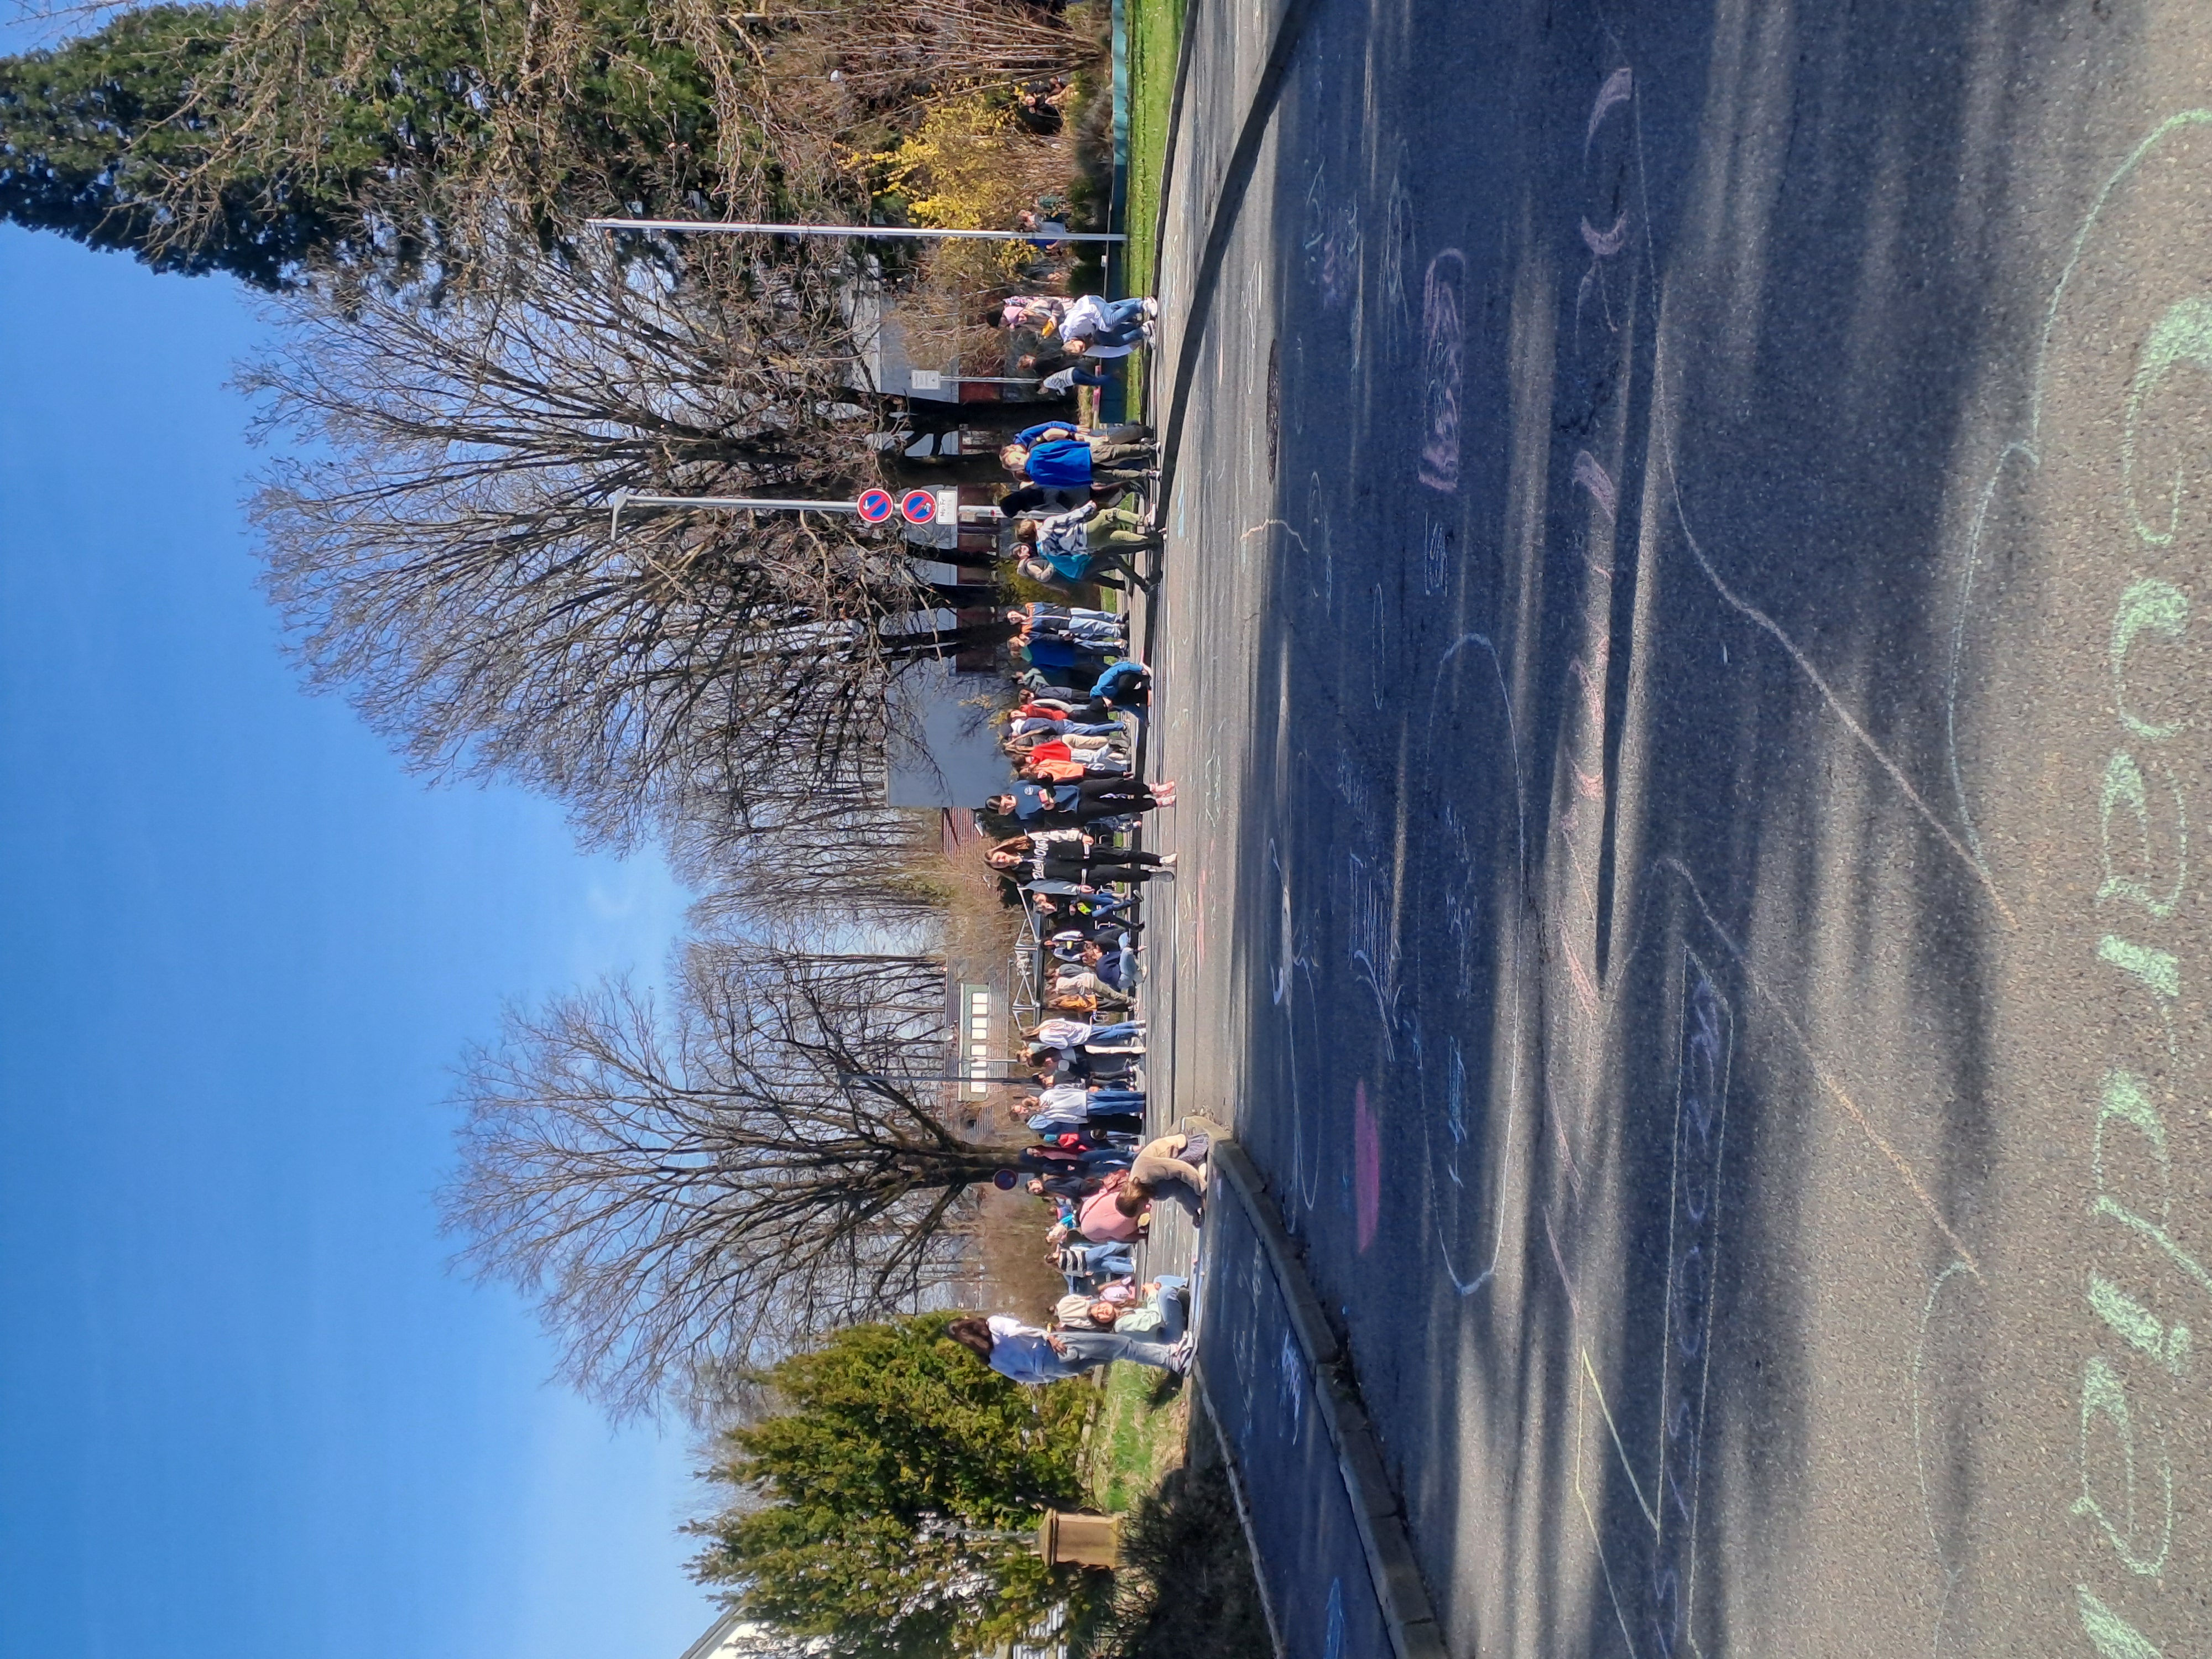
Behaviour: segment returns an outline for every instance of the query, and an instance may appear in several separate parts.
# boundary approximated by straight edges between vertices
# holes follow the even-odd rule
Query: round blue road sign
[[[881,523],[890,516],[894,509],[894,501],[889,492],[879,488],[866,490],[857,500],[858,516],[865,522],[871,524]]]
[[[936,514],[936,498],[933,490],[916,489],[906,493],[900,501],[899,508],[904,518],[912,524],[925,525],[933,521]]]

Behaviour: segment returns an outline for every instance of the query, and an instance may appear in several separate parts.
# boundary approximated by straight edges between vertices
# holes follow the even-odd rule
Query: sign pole
[[[861,502],[849,500],[819,501],[753,498],[701,497],[648,495],[624,489],[617,490],[610,499],[611,509],[611,535],[618,533],[621,514],[628,507],[677,507],[742,510],[787,510],[866,514]]]
[[[1127,242],[1124,233],[1082,233],[1038,229],[978,230],[863,225],[810,225],[742,222],[661,219],[593,218],[586,220],[586,228],[607,231],[642,231],[768,234],[829,237],[1030,241],[1048,245],[1060,242]]]

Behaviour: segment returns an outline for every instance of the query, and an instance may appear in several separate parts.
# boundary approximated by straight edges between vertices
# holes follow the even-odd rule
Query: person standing
[[[1156,301],[1146,296],[1110,301],[1095,295],[1079,297],[1059,320],[1058,332],[1064,343],[1083,346],[1084,354],[1094,358],[1126,355],[1152,338],[1151,321],[1158,308]]]
[[[1094,480],[1103,476],[1126,478],[1151,477],[1156,454],[1151,443],[1133,441],[1092,442],[1066,425],[1047,423],[1025,429],[1000,451],[1000,458],[1010,471],[1048,488],[1091,491]]]
[[[1150,787],[1124,776],[1102,776],[1052,784],[1024,782],[1012,791],[987,799],[985,810],[1040,828],[1073,827],[1100,818],[1141,812],[1175,805],[1175,786],[1170,781]]]
[[[1012,836],[987,853],[986,862],[996,870],[1009,874],[1027,867],[1033,880],[1071,883],[1088,887],[1115,882],[1139,882],[1158,875],[1172,876],[1176,856],[1109,847],[1077,830],[1060,829]]]
[[[969,1316],[955,1319],[946,1328],[946,1336],[975,1353],[994,1370],[1018,1382],[1042,1383],[1075,1376],[1119,1358],[1182,1375],[1188,1365],[1188,1348],[1107,1331],[1047,1333],[1004,1315],[984,1318]]]

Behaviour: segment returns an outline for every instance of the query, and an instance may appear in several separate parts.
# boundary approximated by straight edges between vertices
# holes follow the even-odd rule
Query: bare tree
[[[574,1382],[619,1414],[775,1352],[796,1338],[844,1321],[908,1310],[957,1268],[968,1190],[1020,1156],[1019,1144],[978,1145],[955,1136],[932,1108],[945,1039],[942,964],[909,956],[807,955],[764,948],[692,959],[670,1009],[616,982],[512,1018],[501,1046],[477,1054],[465,1073],[462,1174],[447,1197],[449,1224],[469,1236],[465,1261],[535,1296]]]
[[[347,689],[372,724],[426,769],[505,772],[566,799],[587,833],[625,839],[683,788],[746,794],[763,775],[823,780],[884,738],[888,676],[902,663],[961,648],[1005,630],[961,629],[911,572],[900,541],[857,542],[848,526],[793,515],[659,514],[609,527],[611,492],[842,497],[878,476],[872,404],[854,393],[854,349],[842,305],[852,271],[812,250],[703,250],[673,270],[594,246],[563,258],[515,230],[494,260],[444,270],[440,304],[362,284],[288,299],[284,346],[244,378],[265,399],[264,429],[295,438],[311,456],[274,466],[255,500],[271,594],[289,619],[313,683]]]
[[[937,813],[886,805],[886,781],[881,759],[871,757],[836,775],[811,780],[790,772],[738,799],[724,790],[685,796],[668,821],[668,854],[674,870],[700,895],[691,911],[692,925],[705,937],[756,938],[764,930],[815,934],[836,925],[911,930],[934,926],[943,896],[916,872],[939,836]]]

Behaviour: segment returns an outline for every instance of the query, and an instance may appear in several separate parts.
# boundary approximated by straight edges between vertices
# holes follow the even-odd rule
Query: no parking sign
[[[856,504],[857,514],[862,521],[870,524],[877,524],[885,521],[894,511],[894,500],[888,491],[877,488],[868,489],[860,495]]]
[[[918,526],[928,525],[936,519],[938,512],[937,492],[929,489],[915,489],[907,492],[899,501],[899,510],[908,522]]]

